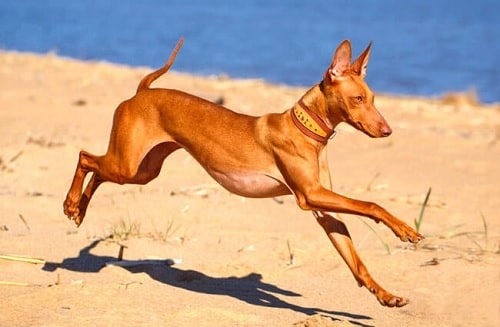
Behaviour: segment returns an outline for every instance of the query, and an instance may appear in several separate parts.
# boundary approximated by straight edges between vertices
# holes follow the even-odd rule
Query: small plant
[[[466,234],[469,239],[476,245],[481,252],[489,252],[493,253],[500,254],[500,244],[496,244],[496,248],[490,248],[489,243],[488,225],[483,213],[479,212],[482,220],[483,226],[483,230],[484,231],[475,233],[476,234],[482,234],[484,238],[484,244],[483,246],[478,242],[473,239],[472,236],[473,233],[468,233]]]
[[[421,228],[424,214],[432,189],[433,188],[429,188],[423,203],[421,209],[418,219],[415,219],[414,222],[416,231],[419,232]],[[391,254],[391,250],[389,245],[375,229],[364,220],[358,217],[363,223],[364,224],[375,234],[382,244],[388,254]],[[483,221],[484,223],[484,218]]]
[[[140,236],[140,224],[134,221],[126,221],[122,219],[117,224],[112,227],[111,235],[112,241],[119,242],[124,241],[132,237],[136,237]]]
[[[444,232],[434,238],[445,241],[464,236],[476,246],[472,248],[461,245],[448,245],[442,242],[439,244],[433,244],[427,243],[422,246],[423,249],[434,251],[437,250],[452,249],[455,254],[459,254],[452,259],[464,259],[471,262],[476,261],[483,255],[489,253],[500,254],[500,243],[495,244],[495,246],[492,246],[489,233],[487,220],[481,212],[480,215],[483,227],[482,231],[460,231],[459,229],[465,225],[461,224],[453,226]],[[484,238],[482,243],[480,237]],[[430,263],[425,264],[430,266]]]
[[[164,231],[161,231],[156,228],[155,224],[153,224],[154,231],[154,235],[152,235],[152,239],[158,240],[162,242],[167,242],[169,238],[171,238],[173,233],[174,234],[177,230],[179,228],[175,227],[174,226],[174,219],[170,219],[172,220],[169,220],[166,227]]]

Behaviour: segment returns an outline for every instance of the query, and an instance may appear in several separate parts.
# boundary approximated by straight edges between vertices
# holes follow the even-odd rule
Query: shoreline
[[[481,102],[475,89],[473,88],[465,91],[444,91],[441,95],[429,96],[406,94],[398,94],[374,90],[375,93],[387,98],[412,99],[427,101],[441,101],[445,104],[452,104],[467,105],[475,107],[480,107],[500,109],[500,101],[488,103]],[[58,55],[57,51],[49,51],[45,53],[41,53],[29,51],[21,51],[0,49],[0,55],[32,56],[42,58],[56,58],[73,62],[87,63],[91,65],[108,65],[115,68],[138,70],[147,72],[155,69],[154,67],[142,66],[132,66],[127,64],[111,62],[104,60],[85,60],[72,57]],[[224,73],[217,75],[200,75],[187,72],[177,71],[174,66],[169,73],[179,74],[188,77],[212,80],[221,80],[237,82],[255,82],[267,85],[292,89],[306,89],[310,86],[300,86],[277,83],[270,82],[261,78],[241,78],[233,77]]]

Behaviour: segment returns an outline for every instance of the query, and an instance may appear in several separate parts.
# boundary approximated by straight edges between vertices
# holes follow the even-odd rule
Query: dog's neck
[[[304,101],[308,102],[311,101],[316,104],[318,95],[313,94],[317,91],[314,87],[301,98],[297,102],[290,111],[292,118],[292,120],[298,129],[307,136],[319,142],[326,144],[330,138],[331,138],[335,135],[335,131],[332,127],[328,126],[328,122],[324,120],[321,116],[310,108]]]

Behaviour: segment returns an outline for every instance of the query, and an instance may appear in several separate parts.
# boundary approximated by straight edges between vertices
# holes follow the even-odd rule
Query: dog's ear
[[[359,75],[364,78],[366,76],[366,72],[369,59],[370,55],[372,42],[370,41],[369,45],[367,47],[353,63],[350,68]]]
[[[331,83],[337,78],[342,77],[346,71],[350,70],[350,65],[352,54],[351,44],[349,40],[344,40],[337,48],[334,55],[330,66],[325,73],[324,80]]]

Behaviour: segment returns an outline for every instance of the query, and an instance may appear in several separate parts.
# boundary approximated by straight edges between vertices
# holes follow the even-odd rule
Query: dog
[[[263,198],[292,195],[301,209],[311,211],[351,271],[360,287],[364,286],[385,306],[400,307],[409,303],[408,299],[391,294],[375,282],[358,256],[346,227],[340,216],[332,216],[331,212],[361,215],[383,223],[402,241],[416,243],[423,239],[422,235],[375,203],[352,199],[333,192],[328,166],[326,145],[339,123],[346,123],[374,138],[390,136],[392,130],[374,105],[374,94],[364,81],[372,43],[351,63],[352,51],[350,41],[345,39],[337,48],[330,65],[325,71],[322,81],[310,88],[291,108],[280,113],[272,113],[257,117],[237,113],[219,105],[179,90],[150,88],[152,82],[168,71],[183,43],[181,38],[164,66],[140,80],[135,96],[121,103],[115,110],[108,148],[105,155],[97,156],[81,150],[75,174],[63,206],[65,215],[79,226],[84,219],[90,199],[100,184],[104,182],[123,184],[145,184],[157,177],[165,158],[176,150],[183,148],[194,157],[213,179],[230,192],[244,197]],[[92,175],[83,191],[84,178],[90,171]]]

